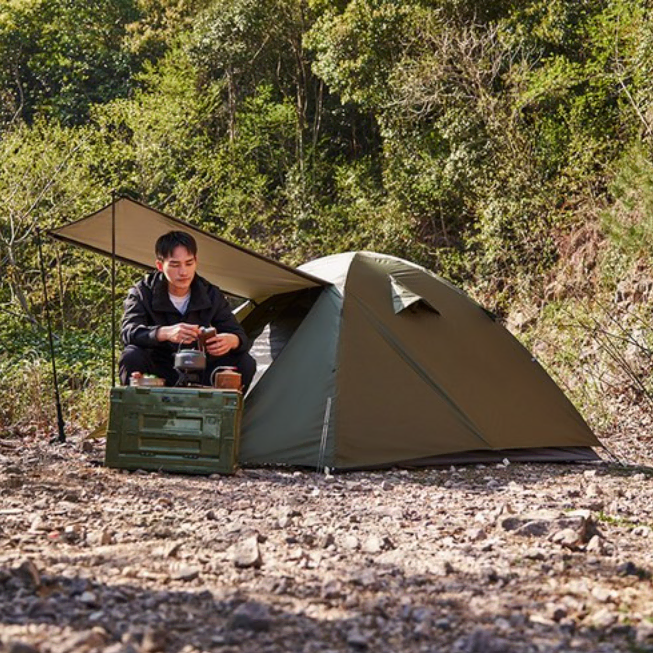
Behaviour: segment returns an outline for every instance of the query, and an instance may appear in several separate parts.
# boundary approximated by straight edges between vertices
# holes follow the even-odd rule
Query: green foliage
[[[494,309],[507,312],[516,297],[544,286],[561,257],[558,245],[574,224],[594,219],[599,205],[610,248],[601,259],[606,286],[640,257],[651,257],[653,186],[651,139],[653,132],[653,23],[645,0],[496,0],[490,3],[479,0],[110,0],[10,0],[0,8],[0,292],[0,310],[13,321],[10,334],[28,367],[11,366],[10,376],[50,383],[43,350],[19,335],[44,323],[34,235],[37,223],[45,230],[86,214],[107,203],[112,188],[291,265],[346,249],[378,250],[412,259],[474,290]],[[107,319],[92,309],[108,305],[110,270],[105,260],[45,242],[44,250],[55,330],[73,354],[59,354],[71,407],[83,405],[72,380],[83,378],[82,387],[106,388],[106,371],[83,376],[92,367],[83,352],[107,342]],[[119,268],[119,293],[141,273]],[[105,335],[98,342],[85,339],[86,331]]]
[[[618,164],[618,169],[611,188],[616,202],[602,213],[603,227],[613,246],[622,252],[631,262],[641,258],[653,261],[653,163],[650,152],[640,146],[637,146],[625,154]]]
[[[0,12],[0,81],[4,89],[4,116],[19,115],[30,123],[38,113],[68,124],[79,124],[85,120],[90,105],[125,95],[131,87],[132,75],[138,66],[138,61],[124,45],[127,25],[139,18],[139,12],[133,0],[100,0],[90,3],[83,0],[35,0],[27,2],[11,2]]]

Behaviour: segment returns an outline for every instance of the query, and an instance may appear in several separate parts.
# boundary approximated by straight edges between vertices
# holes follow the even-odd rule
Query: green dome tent
[[[346,253],[320,259],[294,269],[218,238],[124,197],[94,214],[53,232],[52,236],[143,266],[152,266],[155,238],[169,230],[183,228],[198,238],[199,273],[228,292],[249,300],[235,312],[254,341],[252,351],[260,368],[245,401],[239,461],[245,464],[290,464],[340,469],[493,460],[598,460],[591,447],[602,446],[575,408],[538,363],[493,316],[455,287],[422,267],[391,256],[369,252]]]

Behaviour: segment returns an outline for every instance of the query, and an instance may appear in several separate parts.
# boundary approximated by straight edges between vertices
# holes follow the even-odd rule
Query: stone
[[[587,545],[585,550],[589,553],[593,553],[603,555],[607,554],[610,551],[603,539],[598,535],[592,536]]]
[[[17,576],[34,588],[39,588],[41,584],[41,579],[40,574],[36,566],[32,560],[26,557],[17,568],[15,572]]]
[[[582,534],[576,530],[571,528],[566,528],[552,533],[551,540],[552,541],[570,549],[578,549],[584,543],[583,541]]]
[[[166,631],[162,629],[149,628],[144,632],[141,647],[141,653],[161,653],[165,651],[167,646],[168,638]]]
[[[233,630],[238,629],[243,629],[258,632],[269,631],[271,624],[271,617],[268,608],[264,605],[255,601],[249,601],[238,606],[233,612],[228,621],[228,627]]]
[[[549,610],[551,617],[555,622],[559,622],[563,619],[568,616],[568,610],[566,606],[559,604],[555,604],[550,606]]]
[[[593,627],[601,630],[606,629],[615,624],[618,619],[618,615],[608,609],[602,609],[597,612],[590,615],[583,621]]]
[[[649,621],[642,621],[637,627],[635,633],[635,641],[639,644],[644,644],[653,643],[653,622]]]
[[[653,531],[650,527],[646,526],[638,526],[634,528],[631,531],[634,536],[639,537],[650,537]]]
[[[477,628],[467,637],[462,640],[460,650],[464,653],[508,653],[510,649],[506,641],[500,638],[495,638],[488,630],[481,628]]]
[[[551,527],[551,523],[543,520],[534,520],[525,523],[514,531],[515,535],[521,536],[540,537],[547,535]]]
[[[40,653],[40,649],[32,645],[25,642],[19,641],[10,641],[7,647],[7,653]]]
[[[353,535],[346,535],[342,541],[342,546],[347,549],[351,550],[355,550],[359,548],[359,541],[357,537]]]
[[[642,579],[650,577],[650,573],[646,570],[638,566],[630,560],[626,562],[622,563],[617,566],[617,573],[622,576],[636,576]]]
[[[585,489],[585,496],[591,498],[601,496],[603,493],[600,487],[597,483],[589,483]]]
[[[94,592],[88,591],[84,591],[79,597],[79,601],[84,604],[90,606],[97,606],[97,597]]]
[[[235,545],[233,553],[233,561],[235,566],[239,568],[247,568],[252,567],[259,568],[262,564],[262,560],[257,535],[252,535],[240,541]]]
[[[474,528],[466,531],[467,538],[471,541],[475,542],[487,539],[487,534],[483,528]]]
[[[171,574],[171,579],[187,582],[191,581],[199,577],[200,572],[200,568],[196,566],[186,565],[182,565]]]
[[[364,650],[368,648],[369,640],[368,636],[360,631],[358,628],[352,628],[347,634],[347,644],[353,648],[360,650]]]
[[[363,543],[361,548],[363,552],[372,554],[379,553],[382,549],[383,544],[381,538],[374,536],[369,536]]]
[[[105,630],[99,627],[95,627],[92,629],[83,631],[76,634],[72,637],[65,641],[64,650],[74,653],[78,653],[84,650],[101,648],[105,646],[108,636]]]
[[[614,591],[601,586],[597,586],[591,589],[591,594],[593,598],[602,603],[610,602],[614,602],[618,597],[617,593]]]

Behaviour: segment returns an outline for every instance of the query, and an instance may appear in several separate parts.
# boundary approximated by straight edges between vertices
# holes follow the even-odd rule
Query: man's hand
[[[197,340],[201,328],[197,325],[183,323],[179,323],[171,326],[163,326],[159,327],[156,333],[156,338],[159,342],[168,341],[174,343],[189,343]]]
[[[237,335],[229,333],[221,333],[207,340],[206,345],[206,349],[209,354],[216,357],[222,356],[226,354],[230,351],[237,348],[240,344],[240,340]]]

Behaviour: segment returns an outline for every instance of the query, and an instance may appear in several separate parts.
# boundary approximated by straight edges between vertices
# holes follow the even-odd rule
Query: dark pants
[[[167,351],[155,348],[148,349],[129,344],[123,351],[119,360],[119,375],[122,385],[128,385],[130,377],[133,372],[140,372],[144,374],[152,374],[165,379],[166,386],[175,386],[179,379],[179,374],[174,368],[174,354]],[[219,357],[208,356],[207,366],[202,375],[200,381],[203,385],[211,385],[211,374],[217,367],[226,366],[235,366],[242,377],[243,393],[249,387],[256,370],[256,362],[248,352],[236,353],[231,352],[226,355]]]

